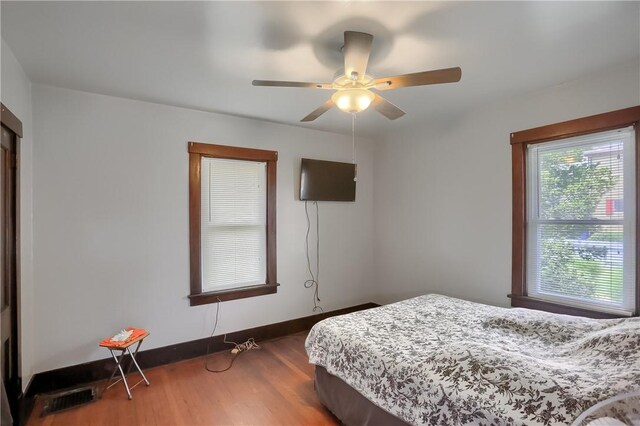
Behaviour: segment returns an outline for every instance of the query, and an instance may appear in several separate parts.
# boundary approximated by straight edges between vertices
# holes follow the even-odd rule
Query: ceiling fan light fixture
[[[336,90],[330,98],[300,121],[305,122],[310,122],[315,120],[334,106],[338,107],[341,111],[353,114],[363,111],[372,106],[378,112],[390,120],[394,120],[404,116],[405,112],[378,94],[368,90],[373,89],[382,91],[404,87],[420,86],[459,82],[463,73],[460,67],[418,72],[374,79],[371,75],[367,75],[367,67],[374,37],[370,34],[354,31],[345,31],[342,52],[344,60],[344,67],[337,72],[332,83],[321,83],[286,81],[255,80],[251,83],[255,86],[280,87],[293,87]]]
[[[350,88],[339,90],[332,95],[332,99],[336,106],[341,110],[348,113],[357,113],[365,110],[368,108],[375,97],[375,94],[364,88]]]

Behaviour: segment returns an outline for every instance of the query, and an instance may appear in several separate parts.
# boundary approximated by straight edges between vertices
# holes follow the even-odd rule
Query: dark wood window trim
[[[23,127],[22,123],[5,105],[0,103],[0,112],[1,120],[2,124],[15,133],[19,138],[23,138]]]
[[[635,149],[635,169],[636,193],[640,185],[640,125],[640,106],[633,107],[559,123],[516,132],[510,135],[512,150],[512,265],[512,290],[510,296],[512,307],[522,307],[572,315],[587,316],[597,318],[611,318],[616,316],[612,314],[567,306],[530,297],[527,293],[526,272],[526,173],[526,153],[528,145],[631,126],[635,127],[636,144]],[[636,259],[640,253],[640,197],[636,196]],[[636,261],[636,302],[635,315],[640,314],[640,262]]]
[[[189,158],[189,221],[190,243],[190,293],[189,298],[191,306],[276,293],[278,285],[276,271],[276,168],[278,153],[273,151],[217,145],[194,142],[189,142],[188,146]],[[267,193],[266,214],[267,259],[266,284],[261,284],[218,291],[202,292],[201,243],[201,163],[202,157],[207,157],[266,162],[267,166]]]
[[[19,219],[20,181],[20,141],[23,137],[23,125],[20,119],[0,101],[0,124],[15,135],[14,145],[8,150],[10,163],[7,167],[14,170],[9,173],[12,177],[2,182],[5,187],[7,198],[0,202],[10,202],[11,208],[7,204],[7,229],[1,229],[8,234],[7,245],[3,246],[0,255],[5,257],[5,270],[9,272],[10,278],[8,283],[11,288],[9,292],[7,304],[10,310],[9,314],[10,320],[3,324],[3,332],[8,331],[11,339],[3,341],[7,346],[8,352],[4,354],[12,362],[1,367],[9,367],[3,373],[11,413],[16,424],[25,424],[27,418],[24,413],[27,408],[22,390],[22,378],[19,365],[22,361],[21,338],[20,328],[22,316],[20,290],[21,286],[19,258],[21,235],[21,228]],[[7,318],[2,314],[3,320]],[[0,291],[6,290],[0,287]]]

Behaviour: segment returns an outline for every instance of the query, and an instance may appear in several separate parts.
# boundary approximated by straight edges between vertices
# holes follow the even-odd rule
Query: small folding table
[[[124,341],[114,341],[109,338],[102,341],[98,346],[108,348],[116,364],[107,384],[105,391],[119,382],[123,381],[129,399],[132,399],[131,390],[144,381],[147,387],[150,384],[136,360],[136,356],[143,341],[150,333],[148,331],[140,329],[128,329],[133,331],[131,337]],[[133,364],[141,375],[142,379],[130,387],[127,381],[127,377],[131,369]],[[123,360],[125,359],[125,354],[129,354],[131,361],[125,373],[122,367]],[[118,371],[121,377],[111,384],[111,382]],[[130,347],[137,343],[135,350],[131,352]],[[117,351],[121,354],[116,355]]]

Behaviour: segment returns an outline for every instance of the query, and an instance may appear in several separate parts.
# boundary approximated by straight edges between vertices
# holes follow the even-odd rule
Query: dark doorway
[[[21,383],[19,365],[19,346],[18,337],[19,318],[17,250],[17,175],[18,169],[17,152],[18,138],[22,136],[22,124],[5,106],[1,104],[1,139],[0,162],[0,300],[0,365],[2,378],[14,422],[18,421],[18,402],[21,392]]]

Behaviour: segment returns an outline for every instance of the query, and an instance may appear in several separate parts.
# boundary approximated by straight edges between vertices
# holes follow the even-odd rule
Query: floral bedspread
[[[378,406],[409,423],[434,425],[495,424],[569,424],[585,410],[598,402],[620,393],[640,390],[640,318],[600,320],[552,314],[532,310],[499,308],[432,294],[376,308],[324,320],[312,327],[305,346],[311,363],[322,366],[330,373],[340,378]]]

